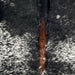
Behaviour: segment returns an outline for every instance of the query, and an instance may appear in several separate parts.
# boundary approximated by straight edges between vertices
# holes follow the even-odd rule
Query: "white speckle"
[[[75,42],[74,44],[70,38],[68,38],[67,41],[62,42],[58,42],[60,43],[56,46],[55,50],[57,50],[53,53],[57,56],[54,58],[58,59],[58,61],[64,62],[71,63],[75,62]],[[53,58],[53,60],[54,60],[54,59]]]
[[[0,66],[3,65],[2,64],[3,61],[10,64],[9,65],[12,63],[10,62],[14,62],[14,65],[18,64],[17,65],[22,62],[24,62],[24,63],[26,66],[22,68],[26,71],[25,72],[21,71],[25,74],[23,75],[27,75],[24,73],[28,72],[26,70],[30,68],[27,64],[30,59],[31,59],[32,55],[30,52],[31,49],[32,51],[32,49],[28,44],[28,42],[29,44],[32,39],[33,37],[34,39],[36,35],[34,36],[35,35],[31,35],[31,33],[26,33],[22,36],[14,35],[16,36],[11,36],[10,32],[8,30],[7,31],[5,27],[6,27],[5,23],[0,23]],[[7,59],[8,59],[8,61],[4,61]],[[13,61],[13,59],[17,59],[15,60]],[[21,68],[23,67],[19,67],[19,69]],[[0,67],[0,69],[2,68]]]
[[[60,15],[56,15],[56,19],[60,19],[61,16]]]
[[[10,56],[14,54],[12,53],[11,51],[8,55]]]

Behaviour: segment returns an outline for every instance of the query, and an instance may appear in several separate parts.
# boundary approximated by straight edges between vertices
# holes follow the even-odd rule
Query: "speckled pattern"
[[[0,75],[40,75],[39,66],[39,52],[38,39],[40,23],[40,12],[39,7],[40,9],[40,0],[4,0],[0,0],[0,16],[1,16],[2,13],[2,17],[0,17],[0,52]],[[75,75],[75,1],[73,0],[50,0],[50,8],[48,13],[44,12],[46,13],[46,28],[47,36],[46,53],[46,75]]]

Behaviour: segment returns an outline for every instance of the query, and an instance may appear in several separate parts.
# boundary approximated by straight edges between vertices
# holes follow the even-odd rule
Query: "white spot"
[[[56,19],[60,19],[61,16],[60,15],[56,15]]]
[[[43,59],[44,60],[46,60],[45,56]]]
[[[10,3],[10,6],[13,7],[16,5],[14,3]]]
[[[40,59],[46,60],[46,58],[44,57],[42,58],[41,56]]]
[[[43,66],[39,66],[39,69],[43,68],[41,67]]]
[[[46,70],[44,70],[41,75],[45,75],[46,74]]]

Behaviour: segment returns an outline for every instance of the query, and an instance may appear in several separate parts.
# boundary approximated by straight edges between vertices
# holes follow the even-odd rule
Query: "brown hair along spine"
[[[41,20],[41,24],[39,37],[39,51],[40,63],[40,75],[44,75],[45,71],[45,67],[46,57],[46,47],[45,49],[46,41],[46,32],[44,19],[42,16]]]

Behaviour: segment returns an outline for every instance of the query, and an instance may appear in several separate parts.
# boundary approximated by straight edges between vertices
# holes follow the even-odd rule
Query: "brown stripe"
[[[45,69],[45,62],[47,61],[42,59],[46,57],[46,51],[45,47],[46,41],[46,34],[45,25],[44,18],[42,16],[41,21],[40,33],[39,38],[39,51],[40,49],[39,54],[41,59],[40,60],[40,67],[41,65],[40,71],[41,75],[42,75],[42,73]]]

